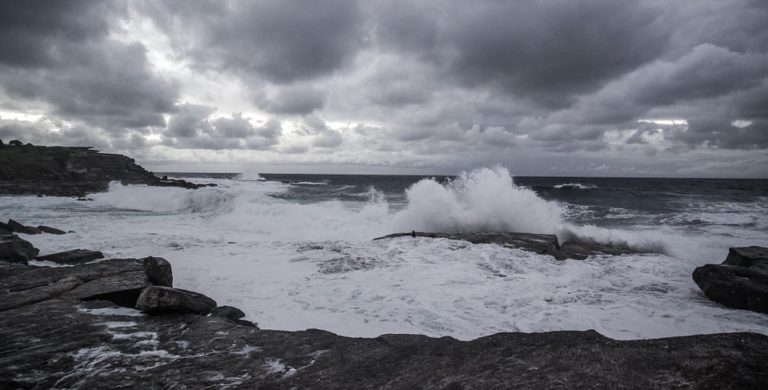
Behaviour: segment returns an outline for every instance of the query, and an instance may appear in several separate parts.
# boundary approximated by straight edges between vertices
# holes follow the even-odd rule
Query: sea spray
[[[508,170],[502,167],[483,168],[463,173],[453,180],[443,185],[432,179],[423,179],[406,190],[407,205],[397,216],[395,224],[398,231],[408,231],[412,230],[446,232],[503,231],[539,233],[554,233],[563,225],[562,218],[564,210],[559,204],[542,199],[534,191],[516,185]]]
[[[215,213],[230,210],[234,196],[224,190],[214,188],[206,188],[195,190],[170,187],[156,187],[140,185],[123,185],[118,182],[114,182],[109,185],[109,192],[90,195],[97,205],[107,206],[121,209],[162,213]]]

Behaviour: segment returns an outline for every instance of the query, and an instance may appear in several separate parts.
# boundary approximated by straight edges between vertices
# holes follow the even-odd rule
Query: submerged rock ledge
[[[101,153],[88,147],[37,146],[29,144],[25,145],[4,145],[0,146],[0,194],[21,195],[73,196],[82,197],[89,193],[106,191],[111,181],[118,181],[124,184],[142,184],[156,186],[171,186],[194,189],[204,186],[182,180],[164,179],[159,178],[135,163],[133,159],[122,155]]]
[[[143,259],[114,259],[66,267],[37,267],[0,260],[0,388],[280,388],[490,389],[495,388],[762,388],[768,381],[768,336],[751,333],[714,334],[651,340],[615,341],[592,331],[568,331],[537,333],[501,333],[468,341],[403,334],[366,338],[343,337],[322,330],[290,331],[263,330],[242,319],[243,313],[234,307],[220,306],[201,294],[172,288],[173,277],[170,265],[162,258],[151,257]]]
[[[607,244],[588,239],[573,237],[561,244],[555,234],[542,234],[507,232],[484,232],[450,233],[418,232],[414,231],[409,233],[397,233],[375,238],[374,240],[392,239],[403,237],[414,237],[441,238],[465,241],[475,244],[486,244],[490,243],[512,248],[521,249],[533,252],[552,256],[558,260],[572,259],[583,260],[592,255],[616,255],[646,253],[652,253],[653,251],[634,248],[622,243]]]

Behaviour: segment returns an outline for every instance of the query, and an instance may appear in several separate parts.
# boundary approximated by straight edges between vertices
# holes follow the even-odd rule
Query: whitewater
[[[32,225],[45,224],[74,232],[66,235],[22,235],[45,254],[77,248],[100,250],[109,258],[165,257],[173,266],[175,287],[202,292],[223,305],[237,306],[262,328],[288,330],[319,328],[347,336],[372,337],[387,333],[414,333],[467,340],[499,332],[527,332],[593,329],[615,339],[639,339],[722,332],[749,331],[768,334],[768,316],[726,308],[706,299],[690,277],[695,266],[722,262],[731,246],[768,245],[768,211],[763,194],[744,202],[712,202],[702,198],[686,198],[686,210],[653,214],[631,206],[606,208],[599,216],[589,202],[600,203],[606,185],[565,180],[547,187],[547,197],[535,186],[519,185],[504,167],[478,169],[449,180],[423,178],[398,189],[378,189],[375,177],[367,188],[346,184],[333,185],[332,179],[273,180],[250,172],[229,178],[197,178],[191,180],[219,185],[198,190],[111,184],[108,192],[90,195],[92,201],[53,197],[0,197],[0,215]],[[582,261],[558,261],[549,256],[488,244],[477,244],[444,239],[412,238],[372,241],[375,237],[412,230],[445,232],[506,231],[557,234],[562,241],[572,235],[625,243],[663,253],[617,256],[594,256]]]

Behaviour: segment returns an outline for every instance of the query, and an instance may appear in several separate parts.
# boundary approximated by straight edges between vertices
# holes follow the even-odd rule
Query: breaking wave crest
[[[556,189],[578,189],[582,190],[589,189],[596,189],[599,187],[592,185],[586,185],[578,183],[564,183],[566,184],[562,184],[554,185],[553,188]]]
[[[245,171],[235,176],[234,180],[247,181],[265,181],[266,179],[262,177],[259,173],[247,171]]]
[[[555,233],[563,223],[562,218],[565,210],[559,204],[542,199],[534,191],[516,185],[508,170],[502,167],[483,168],[463,173],[453,181],[442,185],[433,179],[425,179],[416,183],[406,191],[407,205],[397,216],[396,227],[403,231],[417,230],[446,232],[507,231],[541,233]]]
[[[213,188],[204,188],[196,190],[190,190],[181,188],[145,186],[141,185],[124,185],[114,182],[110,184],[108,192],[96,194],[92,196],[96,204],[115,208],[162,213],[214,213],[226,211],[232,208],[234,196],[224,190]]]

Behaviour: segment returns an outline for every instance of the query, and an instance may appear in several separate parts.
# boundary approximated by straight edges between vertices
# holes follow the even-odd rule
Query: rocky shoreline
[[[646,253],[655,253],[650,249],[633,248],[626,244],[608,244],[578,237],[571,237],[561,244],[555,234],[541,234],[506,232],[486,232],[452,233],[419,232],[413,231],[409,233],[397,233],[373,239],[376,240],[393,239],[405,237],[417,237],[438,238],[465,241],[475,244],[495,244],[510,248],[515,248],[551,256],[558,260],[572,259],[577,260],[583,260],[590,256],[597,255],[616,255]]]
[[[243,319],[244,313],[236,308],[220,305],[202,294],[174,288],[171,265],[163,258],[94,260],[101,252],[78,250],[43,256],[27,241],[10,231],[0,231],[0,388],[168,388],[391,388],[459,389],[520,388],[763,388],[768,381],[768,336],[751,333],[714,334],[649,340],[615,341],[592,331],[569,331],[534,333],[500,333],[470,341],[402,334],[367,338],[350,338],[319,330],[285,331],[259,329],[256,324]],[[536,243],[536,235],[500,233],[495,236],[464,237],[486,242],[492,238]],[[58,266],[45,267],[25,264],[31,260],[44,258]],[[17,222],[13,227],[22,230],[29,227]]]
[[[101,153],[88,147],[38,146],[16,142],[5,144],[0,141],[0,195],[27,195],[83,197],[90,193],[106,191],[110,182],[117,181],[126,184],[141,184],[155,186],[169,186],[195,189],[206,186],[185,181],[158,177],[137,164],[133,159],[122,155]]]

